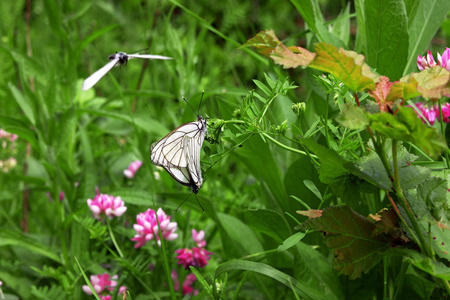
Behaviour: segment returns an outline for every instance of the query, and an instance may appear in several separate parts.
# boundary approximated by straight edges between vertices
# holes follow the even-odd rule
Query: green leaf
[[[441,262],[437,262],[422,254],[416,251],[408,249],[395,249],[388,252],[390,253],[402,256],[406,261],[425,272],[435,277],[440,278],[446,280],[450,280],[450,268]]]
[[[342,108],[340,113],[336,119],[337,122],[346,127],[353,130],[365,129],[368,124],[369,124],[369,120],[364,111],[361,107],[356,106],[349,103],[346,103]]]
[[[331,32],[330,32],[325,24],[325,21],[321,12],[320,7],[317,1],[309,0],[290,0],[294,5],[308,26],[317,36],[320,42],[324,42],[326,43],[335,45],[339,47],[344,47],[345,45],[340,39]]]
[[[125,203],[125,205],[129,205],[130,204],[138,206],[148,206],[152,204],[153,202],[152,196],[148,191],[136,189],[136,188],[131,189],[127,189],[123,188],[124,189],[116,189],[111,192],[111,194],[116,196],[120,196],[121,198]]]
[[[207,292],[211,298],[212,299],[214,299],[214,296],[211,287],[205,279],[198,270],[191,266],[190,267],[191,272],[195,275],[198,281],[199,281],[203,288],[203,290],[207,291]]]
[[[416,63],[417,55],[424,55],[431,41],[444,20],[447,17],[450,10],[450,1],[444,0],[432,0],[430,1],[413,1],[414,5],[408,12],[408,25],[409,41],[408,60],[404,70],[404,75],[417,69]]]
[[[318,289],[317,287],[308,285],[296,280],[296,279],[268,265],[262,263],[240,260],[233,260],[220,265],[216,270],[214,278],[218,278],[222,274],[231,272],[237,270],[243,270],[250,271],[267,276],[285,285],[293,290],[297,294],[306,299],[341,299],[334,295],[322,289]],[[322,296],[325,294],[328,295],[328,298]]]
[[[406,190],[414,188],[429,177],[430,171],[429,169],[418,165],[411,165],[418,157],[408,152],[400,143],[397,147],[397,159],[399,174],[400,184],[403,190]],[[392,186],[391,181],[388,176],[380,158],[376,152],[372,151],[366,156],[361,158],[358,163],[361,173],[354,173],[362,179],[372,182],[380,188],[384,190],[390,190]],[[391,169],[393,169],[392,162],[392,147],[390,142],[386,142],[384,150],[391,165]]]
[[[431,236],[431,242],[434,250],[437,255],[448,260],[449,256],[450,234],[450,221],[448,217],[450,214],[450,209],[447,200],[448,191],[447,186],[447,180],[433,177],[425,181],[417,187],[417,193],[411,191],[405,194],[412,210],[416,215],[423,234],[426,236]]]
[[[323,198],[319,190],[314,183],[310,180],[304,180],[303,182],[306,187],[315,195],[318,199],[323,200]]]
[[[361,91],[367,88],[372,89],[375,87],[375,81],[377,80],[378,76],[370,70],[369,66],[364,63],[364,57],[356,52],[343,50],[342,47],[338,50],[335,46],[323,43],[319,43],[315,45],[316,56],[313,61],[309,64],[309,67],[330,73],[341,81],[347,86],[354,91]]]
[[[56,253],[55,249],[51,249],[37,241],[24,234],[15,231],[9,230],[0,232],[0,247],[10,246],[11,247],[19,247],[25,249],[29,255],[36,255],[43,256],[52,260],[57,263],[62,264],[60,257]]]
[[[253,82],[268,96],[270,96],[272,94],[271,89],[268,88],[265,84],[258,80],[254,79]]]
[[[345,299],[342,289],[342,285],[337,273],[332,267],[328,259],[320,252],[315,249],[310,245],[300,241],[295,246],[294,274],[295,278],[311,288],[316,294],[320,295],[320,299]]]
[[[401,141],[411,142],[422,148],[427,153],[432,156],[435,156],[446,149],[446,144],[442,135],[438,134],[435,129],[429,127],[422,123],[412,108],[404,107],[399,107],[395,116],[389,113],[381,113],[369,115],[371,128],[381,133],[387,137]]]
[[[244,214],[245,223],[249,226],[254,230],[268,235],[275,239],[276,241],[280,243],[287,237],[291,234],[290,231],[289,225],[280,213],[276,212],[276,211],[264,209],[252,210],[248,209]]]
[[[373,236],[376,225],[368,219],[360,215],[346,206],[333,207],[325,208],[321,217],[308,220],[300,225],[301,228],[306,229],[320,230],[326,232],[325,242],[335,256],[333,264],[336,269],[341,273],[350,276],[350,279],[355,279],[366,273],[382,259],[381,253],[389,247],[389,243],[388,238],[384,235]]]
[[[281,252],[287,250],[292,247],[294,246],[305,237],[306,233],[302,232],[298,232],[288,238],[284,241],[283,240],[283,244],[278,247],[278,252]]]
[[[332,184],[336,182],[339,182],[342,176],[346,176],[349,174],[348,170],[343,165],[348,162],[343,159],[333,150],[328,149],[318,144],[312,140],[304,139],[299,141],[309,148],[314,154],[318,156],[321,164],[319,171],[319,178],[322,183],[328,184]]]
[[[424,278],[422,271],[420,273],[410,264],[407,268],[403,285],[401,289],[396,298],[397,299],[430,299],[433,291],[436,287],[436,284],[433,282]]]
[[[3,129],[11,133],[16,134],[22,139],[23,139],[30,143],[35,150],[39,150],[39,148],[36,133],[31,129],[29,125],[17,119],[12,118],[5,116],[0,116],[0,124]]]
[[[386,76],[393,80],[397,80],[402,76],[408,55],[408,46],[409,42],[408,27],[408,18],[406,12],[405,5],[403,0],[393,0],[389,1],[364,1],[366,38],[367,48],[367,62],[372,68],[376,68],[378,73]]]
[[[245,255],[257,253],[262,252],[263,248],[253,230],[240,220],[230,215],[219,213],[218,212],[217,216],[222,227],[230,238],[235,242],[241,255]]]
[[[31,103],[25,99],[23,95],[13,84],[9,82],[8,86],[14,98],[32,125],[34,126],[36,122],[34,112],[34,110]]]

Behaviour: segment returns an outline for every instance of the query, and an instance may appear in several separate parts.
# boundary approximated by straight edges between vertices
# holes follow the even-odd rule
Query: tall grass
[[[177,270],[181,283],[190,272],[177,265],[174,250],[192,246],[191,233],[192,228],[206,231],[207,250],[214,253],[207,266],[193,271],[198,277],[194,287],[200,291],[199,297],[253,299],[320,298],[327,294],[331,299],[359,295],[364,291],[372,298],[380,296],[379,288],[366,282],[382,282],[383,270],[379,267],[367,277],[350,282],[338,276],[329,263],[330,253],[325,249],[320,235],[308,235],[289,250],[277,252],[278,246],[295,233],[294,227],[302,219],[295,214],[296,210],[340,203],[319,180],[315,165],[308,156],[288,151],[260,135],[253,135],[232,121],[220,135],[214,135],[218,143],[204,143],[202,157],[205,182],[198,195],[203,211],[192,195],[175,214],[180,203],[192,194],[189,189],[178,184],[169,174],[150,163],[150,145],[183,123],[195,120],[196,115],[183,100],[183,95],[194,109],[199,107],[201,93],[206,91],[199,114],[212,119],[232,120],[246,99],[261,109],[274,92],[276,97],[260,124],[267,132],[286,120],[300,128],[298,133],[290,129],[282,145],[304,150],[294,139],[298,136],[312,136],[326,145],[326,131],[336,129],[329,123],[337,111],[312,76],[317,73],[285,70],[249,50],[236,49],[261,30],[272,28],[289,45],[311,43],[295,5],[277,1],[109,1],[23,1],[0,1],[1,26],[0,33],[0,127],[19,136],[16,150],[17,166],[6,173],[0,173],[0,276],[7,299],[86,299],[82,288],[91,274],[119,274],[118,286],[127,285],[129,299],[146,299],[181,298],[181,292],[171,289],[170,270]],[[137,213],[161,207],[178,225],[178,238],[159,247],[152,241],[143,248],[135,249],[132,240]],[[89,91],[81,92],[81,85],[84,79],[108,62],[108,56],[118,51],[131,52],[149,53],[174,57],[169,61],[153,61],[131,60],[126,67],[115,68]],[[93,218],[86,201],[95,197],[96,189],[103,193],[121,197],[128,209],[124,215],[107,223]],[[362,214],[375,213],[387,204],[377,195],[363,203],[366,199],[355,199]],[[123,171],[134,160],[144,161],[134,179],[124,178]],[[307,110],[300,119],[291,110],[292,103],[307,101]],[[330,1],[321,8],[335,18],[340,10]],[[343,139],[347,147],[363,151],[362,143]],[[292,84],[300,87],[281,89],[282,84]],[[401,261],[395,261],[390,265],[401,268]],[[65,197],[58,201],[61,190]],[[342,137],[337,130],[331,134]]]

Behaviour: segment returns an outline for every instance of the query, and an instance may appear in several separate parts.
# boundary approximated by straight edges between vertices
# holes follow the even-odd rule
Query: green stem
[[[285,145],[275,139],[266,133],[264,132],[259,133],[261,134],[268,139],[277,145],[285,149],[286,150],[299,154],[304,155],[308,155],[314,158],[318,158],[316,155],[307,153],[307,152],[296,149]]]
[[[267,111],[269,107],[272,103],[275,98],[280,94],[276,93],[267,103],[265,107],[263,112],[259,118],[257,123],[261,123],[261,122]]]
[[[116,240],[112,229],[110,225],[110,221],[107,217],[106,219],[107,227],[112,241],[114,245],[117,250],[118,253],[121,258],[124,258],[124,256]]]
[[[158,232],[160,243],[161,254],[162,254],[164,270],[165,270],[167,283],[171,297],[172,300],[176,300],[176,296],[175,291],[173,286],[173,282],[171,276],[171,272],[167,256],[160,226],[159,219],[157,215],[157,212],[155,210],[157,224],[158,226]],[[156,242],[156,236],[155,238],[155,244]]]
[[[397,140],[392,140],[392,151],[394,171],[394,178],[393,184],[394,182],[395,191],[410,220],[410,221],[413,226],[417,236],[419,240],[415,240],[421,250],[424,254],[431,258],[431,253],[427,244],[425,238],[419,225],[416,218],[413,213],[408,203],[407,202],[400,185],[399,178],[398,164],[397,155]]]
[[[442,283],[443,283],[444,287],[449,295],[450,295],[450,285],[448,281],[449,280],[441,279]]]
[[[439,109],[439,113],[441,129],[442,134],[444,138],[445,143],[447,146],[447,143],[445,135],[445,128],[443,118],[442,107],[441,103],[441,99],[438,100]],[[446,164],[447,168],[450,168],[449,152],[447,151],[445,151]]]

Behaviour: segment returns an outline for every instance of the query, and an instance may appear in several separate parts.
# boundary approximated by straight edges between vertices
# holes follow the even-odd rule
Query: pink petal
[[[123,206],[118,208],[115,210],[115,215],[119,217],[123,215],[123,214],[127,209],[127,207]]]
[[[83,285],[82,288],[85,293],[89,295],[92,295],[93,294],[88,285]]]

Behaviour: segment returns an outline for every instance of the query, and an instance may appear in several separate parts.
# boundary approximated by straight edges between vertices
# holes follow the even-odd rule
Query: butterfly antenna
[[[188,102],[184,96],[182,96],[183,101],[184,100],[194,113],[195,114],[198,116],[198,115],[192,107]]]
[[[178,210],[182,205],[183,204],[190,198],[190,195],[191,197],[193,193],[192,193],[186,198],[185,198],[175,210],[176,213]]]
[[[198,199],[197,195],[195,194],[194,194],[197,201],[199,205],[203,212],[205,212],[205,211]]]
[[[200,114],[200,109],[202,102],[202,101],[205,91],[203,90],[202,92],[201,99],[199,104],[197,116],[201,115]]]
[[[201,204],[200,203],[197,197],[194,193],[191,193],[188,197],[184,199],[176,209],[175,212],[179,211],[178,210],[182,205],[183,204],[193,195],[191,194],[194,194],[197,201],[199,205],[203,212],[205,211]]]

